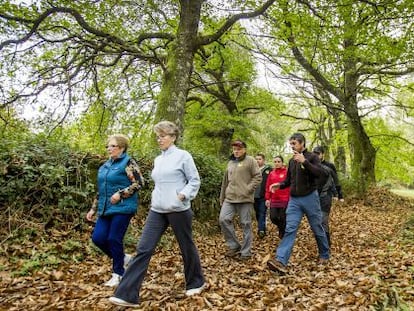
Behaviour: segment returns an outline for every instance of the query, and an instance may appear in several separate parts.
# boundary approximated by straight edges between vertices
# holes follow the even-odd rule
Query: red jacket
[[[279,183],[285,180],[287,175],[287,167],[281,168],[276,168],[270,172],[267,179],[265,197],[266,200],[270,200],[271,206],[278,207],[286,207],[287,203],[289,200],[289,196],[290,188],[288,187],[283,189],[279,189],[272,193],[271,193],[269,188],[271,184]]]

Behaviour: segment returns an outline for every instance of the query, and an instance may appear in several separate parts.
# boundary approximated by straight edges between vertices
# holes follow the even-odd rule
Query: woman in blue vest
[[[125,271],[125,267],[132,257],[124,253],[123,239],[129,225],[131,219],[137,211],[138,205],[138,191],[143,184],[143,179],[138,164],[127,153],[129,142],[128,137],[118,134],[109,137],[107,143],[106,148],[109,154],[110,158],[99,168],[97,181],[98,187],[98,193],[92,207],[86,216],[87,220],[92,221],[97,212],[98,218],[92,236],[92,241],[107,255],[113,260],[112,271],[113,269],[112,278],[103,285],[113,287],[118,285]]]

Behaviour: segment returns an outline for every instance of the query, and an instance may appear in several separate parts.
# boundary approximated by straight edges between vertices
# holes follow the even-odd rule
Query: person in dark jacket
[[[325,159],[325,150],[322,146],[318,146],[313,149],[313,152],[317,154],[318,155],[322,165],[324,165],[330,168],[334,173],[333,177],[334,179],[335,186],[338,196],[338,200],[342,202],[344,201],[343,193],[342,192],[342,188],[339,181],[337,170],[334,164],[330,162]]]
[[[321,165],[329,171],[331,178],[328,179],[325,185],[321,185],[319,192],[321,208],[322,212],[322,225],[327,235],[329,245],[331,245],[331,239],[329,227],[329,221],[330,213],[332,205],[332,199],[335,198],[340,199],[338,200],[343,201],[343,197],[335,165],[333,163],[329,162],[324,159],[325,150],[322,146],[318,146],[313,149],[314,153],[318,155],[318,156],[321,161]]]
[[[306,216],[313,232],[317,243],[319,254],[319,264],[325,264],[329,261],[330,252],[327,237],[322,225],[322,217],[319,199],[317,179],[328,173],[321,167],[319,157],[306,149],[305,138],[301,133],[295,133],[290,137],[289,142],[293,150],[293,156],[289,162],[287,175],[286,179],[282,182],[270,185],[270,191],[274,191],[278,189],[283,189],[290,186],[290,197],[286,213],[286,226],[285,233],[276,250],[275,258],[268,261],[267,264],[270,270],[283,274],[287,272],[286,266],[287,266],[294,244],[299,226],[304,214]]]
[[[127,150],[129,145],[129,141],[127,137],[120,134],[109,136],[107,143],[106,148],[110,157],[98,170],[97,184],[98,184],[98,193],[91,208],[86,216],[88,221],[92,221],[97,213],[98,216],[92,236],[92,240],[105,254],[111,258],[113,262],[112,266],[112,278],[103,285],[115,288],[119,283],[124,273],[126,267],[132,256],[124,253],[123,239],[129,225],[131,219],[137,211],[138,205],[138,191],[142,186],[144,181],[138,165],[136,161],[128,155]]]
[[[260,185],[256,188],[254,196],[254,208],[257,222],[258,230],[258,234],[259,238],[264,238],[266,234],[266,216],[267,208],[265,204],[265,190],[267,179],[269,175],[272,170],[271,166],[265,163],[265,155],[259,152],[255,157],[256,161],[258,165],[262,175],[262,180]]]

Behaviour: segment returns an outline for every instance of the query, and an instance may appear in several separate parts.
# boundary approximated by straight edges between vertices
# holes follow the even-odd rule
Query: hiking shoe
[[[247,261],[247,260],[251,259],[252,256],[250,255],[242,255],[238,258],[243,261]]]
[[[122,276],[119,275],[115,273],[112,273],[112,275],[111,279],[107,281],[104,285],[105,286],[111,287],[115,287],[118,286],[121,280]]]
[[[234,249],[228,249],[230,250],[226,251],[225,256],[228,257],[234,257],[238,256],[240,249],[241,248],[238,248]]]
[[[318,261],[318,265],[327,265],[329,263],[329,259],[319,258]]]
[[[274,259],[271,259],[267,261],[267,265],[269,269],[280,274],[281,275],[283,275],[287,273],[287,268],[280,262]]]
[[[191,296],[200,294],[202,292],[206,285],[204,282],[200,287],[196,288],[194,288],[186,290],[185,295],[187,296]]]
[[[113,296],[114,297],[110,297],[109,300],[111,303],[116,305],[128,307],[137,307],[140,305],[137,303],[131,303],[121,299]]]
[[[124,268],[125,270],[128,266],[133,257],[133,256],[129,254],[125,254],[124,257]]]
[[[266,236],[266,232],[264,231],[259,231],[258,234],[259,238],[262,239]]]

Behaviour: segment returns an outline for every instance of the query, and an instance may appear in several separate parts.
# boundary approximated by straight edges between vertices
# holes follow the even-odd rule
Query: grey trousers
[[[253,203],[231,203],[225,200],[221,208],[219,219],[219,221],[224,238],[227,245],[230,249],[240,249],[241,256],[250,256],[253,237],[252,228],[252,224],[251,211],[253,207]],[[236,234],[234,224],[234,218],[237,213],[240,219],[240,223],[242,228],[243,234],[243,239],[241,243],[239,241]]]

